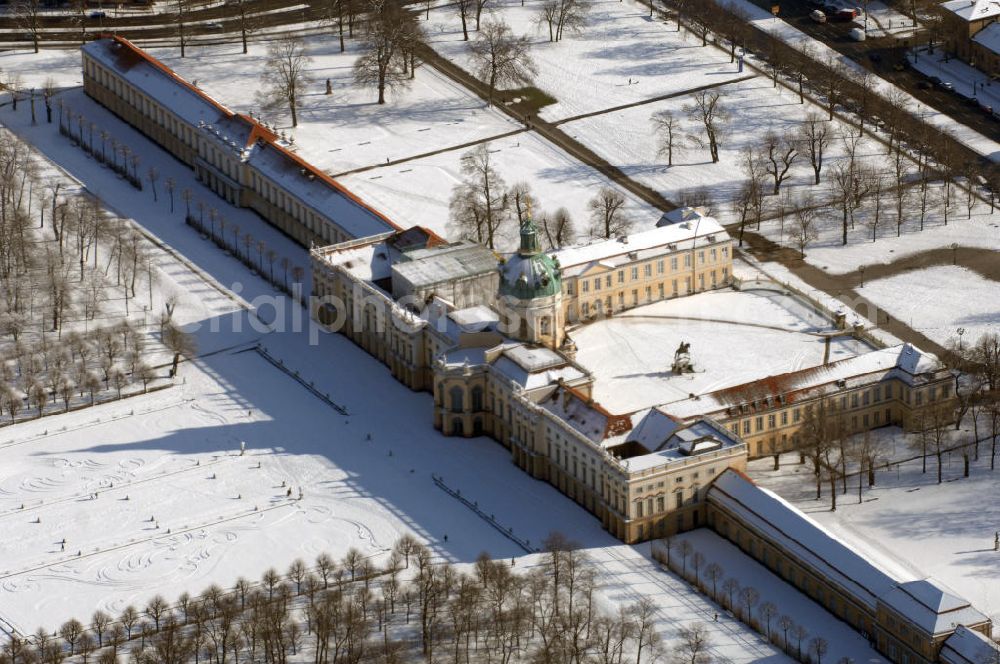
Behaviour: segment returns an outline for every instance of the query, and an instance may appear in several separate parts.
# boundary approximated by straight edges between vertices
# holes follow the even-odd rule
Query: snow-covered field
[[[840,274],[857,270],[860,265],[888,264],[898,259],[930,250],[946,248],[955,243],[962,247],[968,247],[1000,250],[1000,212],[990,213],[986,203],[977,203],[971,218],[967,220],[964,209],[953,213],[948,225],[944,225],[939,211],[934,210],[929,215],[923,231],[919,230],[919,212],[914,209],[915,204],[913,200],[904,207],[904,224],[901,235],[897,238],[894,218],[894,200],[885,199],[881,213],[886,216],[880,227],[878,239],[872,243],[871,231],[861,222],[871,210],[860,216],[854,229],[849,229],[849,243],[843,246],[841,236],[841,219],[832,211],[822,215],[817,229],[820,237],[806,249],[806,261],[833,274]],[[762,223],[762,233],[777,242],[782,232],[777,219]],[[790,247],[786,224],[786,236],[782,244]],[[941,187],[935,186],[935,195]]]
[[[594,399],[613,412],[626,412],[688,398],[691,393],[700,394],[772,375],[820,364],[824,360],[825,342],[820,333],[832,331],[830,322],[791,297],[773,292],[719,290],[660,302],[630,310],[612,318],[592,323],[571,333],[578,347],[577,360],[595,374]],[[683,340],[690,343],[695,373],[675,377],[670,369],[674,351]],[[837,337],[831,341],[830,361],[853,356],[870,349],[862,343],[847,337]]]
[[[764,135],[771,131],[778,137],[795,138],[802,128],[804,119],[811,113],[826,119],[823,109],[811,103],[799,104],[798,95],[782,87],[774,88],[766,76],[758,76],[752,79],[728,84],[716,90],[721,94],[720,106],[727,114],[720,146],[720,161],[712,164],[707,147],[695,145],[691,138],[704,138],[704,128],[699,121],[689,117],[684,108],[693,102],[690,95],[627,109],[567,123],[563,129],[614,164],[618,165],[632,178],[661,192],[668,198],[678,200],[683,192],[705,187],[716,203],[713,208],[714,215],[725,222],[736,221],[738,216],[730,204],[746,177],[741,162],[741,153],[750,145],[760,154]],[[826,186],[813,186],[813,172],[806,153],[800,149],[784,185],[802,196],[809,190],[818,200],[829,196]],[[680,122],[680,133],[675,139],[674,165],[668,168],[665,156],[658,154],[659,140],[651,120],[652,114],[670,111]],[[828,176],[847,153],[839,136],[846,128],[845,124],[835,119],[829,128],[830,141],[823,167]],[[866,138],[859,144],[856,156],[864,164],[880,164],[886,148]],[[773,197],[768,196],[768,204],[773,204]]]
[[[448,237],[456,237],[450,226],[448,208],[452,189],[461,179],[459,150],[413,160],[397,166],[385,166],[365,172],[349,175],[340,179],[348,188],[394,219],[407,219],[407,224],[419,224],[443,233]],[[596,171],[582,164],[532,132],[490,142],[491,159],[500,175],[509,186],[519,182],[527,182],[538,201],[534,209],[552,212],[563,206],[568,210],[578,233],[585,229],[589,215],[587,204],[609,181]],[[622,211],[638,228],[651,229],[661,215],[659,211],[630,194],[623,192],[627,202]],[[505,228],[505,247],[516,246],[517,227],[512,223]]]
[[[515,34],[527,36],[531,42],[531,55],[539,69],[534,85],[556,98],[557,102],[541,109],[539,115],[546,120],[555,121],[620,105],[645,101],[653,97],[675,94],[706,85],[717,85],[742,76],[726,54],[711,48],[703,48],[692,34],[675,32],[676,24],[669,27],[659,20],[649,18],[649,9],[633,1],[599,0],[590,3],[586,27],[578,34],[567,32],[560,42],[549,42],[547,27],[535,25],[543,3],[539,0],[526,0],[522,8],[520,0],[502,0],[490,4],[483,20],[493,18],[505,20]],[[435,50],[469,71],[473,69],[467,43],[463,41],[459,16],[452,6],[432,10],[428,35]],[[470,40],[475,39],[475,32],[470,32]]]
[[[995,282],[965,268],[950,265],[925,268],[864,284],[864,295],[883,310],[939,343],[958,342],[957,329],[964,329],[963,341],[970,345],[984,334],[997,331],[1000,321],[1000,293]]]
[[[947,454],[944,461],[944,484],[936,485],[936,460],[928,458],[926,475],[921,473],[921,461],[915,460],[877,472],[877,486],[864,492],[864,502],[859,504],[853,490],[839,500],[837,511],[829,512],[829,500],[814,501],[813,474],[791,455],[787,455],[778,474],[770,470],[770,459],[751,462],[750,472],[756,481],[780,494],[861,552],[896,566],[895,573],[921,578],[931,576],[952,588],[995,621],[1000,619],[1000,554],[993,550],[994,536],[1000,522],[1000,507],[995,500],[984,500],[984,496],[995,496],[1000,486],[1000,471],[989,471],[989,446],[987,442],[980,445],[980,460],[972,463],[971,478],[962,478],[962,459],[960,454]]]

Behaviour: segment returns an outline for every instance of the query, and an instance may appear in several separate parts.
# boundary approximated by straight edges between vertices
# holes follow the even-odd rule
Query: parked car
[[[940,83],[940,87],[945,90],[952,91],[954,91],[954,84],[949,81],[941,81]]]
[[[826,14],[821,10],[817,9],[810,12],[809,16],[814,22],[821,23],[826,23],[827,19]]]
[[[92,11],[87,15],[91,19],[102,19],[107,17],[106,12],[97,10],[99,11]]]
[[[838,9],[833,15],[833,20],[840,22],[848,22],[852,21],[856,18],[856,14],[854,9]]]
[[[218,22],[209,22],[202,24],[205,29],[211,31],[221,31],[224,29],[222,24]]]
[[[977,104],[980,110],[989,115],[993,115],[994,111],[992,105],[988,104],[982,100],[978,100]]]

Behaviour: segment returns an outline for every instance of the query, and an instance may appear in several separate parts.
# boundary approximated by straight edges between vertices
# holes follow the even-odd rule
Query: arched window
[[[449,392],[451,404],[451,412],[462,412],[464,403],[464,394],[463,390],[459,385],[451,388]]]
[[[540,319],[540,333],[543,335],[549,335],[550,333],[551,322],[549,317],[544,317]]]
[[[483,411],[483,389],[479,386],[475,386],[472,390],[471,394],[472,408],[473,411]]]
[[[461,419],[456,417],[452,421],[452,426],[451,435],[464,435],[464,427],[463,423]]]

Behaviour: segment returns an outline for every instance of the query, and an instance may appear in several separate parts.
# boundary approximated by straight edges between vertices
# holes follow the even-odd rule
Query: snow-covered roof
[[[626,442],[635,442],[650,450],[654,450],[659,447],[674,434],[680,426],[679,422],[660,410],[654,408],[633,415],[633,420],[638,422],[628,434]]]
[[[532,347],[524,345],[520,345],[505,351],[505,355],[515,362],[526,371],[537,371],[552,367],[561,365],[566,363],[566,359],[557,353],[547,348],[541,347]]]
[[[729,469],[716,479],[707,493],[707,502],[718,505],[734,516],[743,524],[759,532],[776,545],[784,548],[826,580],[838,586],[874,612],[879,597],[893,589],[898,582],[859,553],[773,492],[758,486],[743,474]]]
[[[585,376],[584,372],[571,364],[563,362],[562,366],[552,366],[531,370],[526,369],[511,358],[510,354],[524,346],[516,346],[507,350],[491,364],[495,371],[528,391],[554,384],[560,381],[574,381]]]
[[[538,405],[562,420],[579,433],[591,441],[599,444],[607,439],[619,436],[632,428],[632,421],[629,415],[613,415],[596,403],[571,387],[564,385],[558,388]]]
[[[879,601],[891,608],[930,635],[947,633],[953,630],[959,625],[977,625],[988,621],[987,617],[971,606],[969,602],[958,596],[935,580],[929,578],[901,583],[879,597]]]
[[[790,402],[810,396],[810,392],[841,381],[845,389],[896,378],[910,385],[918,384],[922,377],[942,369],[935,355],[923,352],[909,344],[900,344],[823,365],[782,374],[665,404],[661,407],[673,416],[682,419],[715,413],[735,405],[781,396]]]
[[[342,250],[327,252],[323,257],[326,264],[343,268],[360,280],[371,282],[388,278],[391,274],[391,267],[394,261],[393,251],[382,242],[373,242],[364,245],[348,247]]]
[[[728,234],[715,218],[700,216],[690,220],[667,224],[616,239],[602,240],[588,244],[570,247],[559,251],[554,254],[565,276],[576,276],[595,263],[614,265],[659,254],[663,248],[673,244],[690,243],[681,248],[690,250],[692,241],[699,245],[711,243],[710,235],[716,241],[721,241],[729,238]],[[637,255],[635,259],[629,257],[629,254]]]
[[[233,115],[227,108],[180,77],[167,67],[122,38],[109,39],[97,39],[86,43],[80,48],[84,53],[115,73],[144,94],[165,106],[180,118],[196,127],[199,121],[210,124]]]
[[[322,215],[331,219],[351,237],[358,238],[398,229],[396,225],[363,203],[330,178],[276,142],[258,141],[255,148],[250,151],[247,161],[250,165],[305,205],[311,207]]]
[[[627,441],[639,442],[640,437],[645,439],[649,444],[643,444],[651,453],[627,458],[621,462],[628,471],[637,472],[682,461],[689,461],[704,454],[732,449],[745,445],[742,441],[721,427],[706,419],[699,420],[693,423],[676,427],[664,437],[650,437],[650,426],[659,433],[666,432],[669,428],[664,421],[665,415],[656,409],[652,409],[632,432],[641,428],[646,429],[636,437],[631,432],[627,437]],[[649,425],[645,424],[647,420],[653,420]]]
[[[499,318],[498,313],[489,307],[482,305],[479,305],[450,312],[447,316],[465,331],[474,330],[481,330],[493,326],[499,322]]]
[[[1000,22],[994,22],[989,25],[974,35],[973,41],[981,45],[993,53],[1000,55]]]
[[[942,8],[953,13],[963,19],[969,22],[989,18],[995,16],[1000,16],[1000,0],[950,0],[941,4]]]
[[[1000,661],[1000,646],[981,633],[960,624],[955,631],[945,642],[939,654],[940,661],[946,664],[993,664]]]
[[[399,275],[415,288],[429,287],[439,284],[476,276],[495,271],[497,266],[496,256],[487,247],[471,242],[459,242],[454,244],[410,251],[405,254],[406,259],[393,266],[393,273]]]

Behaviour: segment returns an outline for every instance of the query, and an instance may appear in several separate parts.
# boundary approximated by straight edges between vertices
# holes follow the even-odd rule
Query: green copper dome
[[[531,219],[527,218],[520,227],[520,250],[501,267],[500,295],[513,297],[523,300],[553,296],[561,292],[561,272],[557,261],[541,251],[537,228]]]

